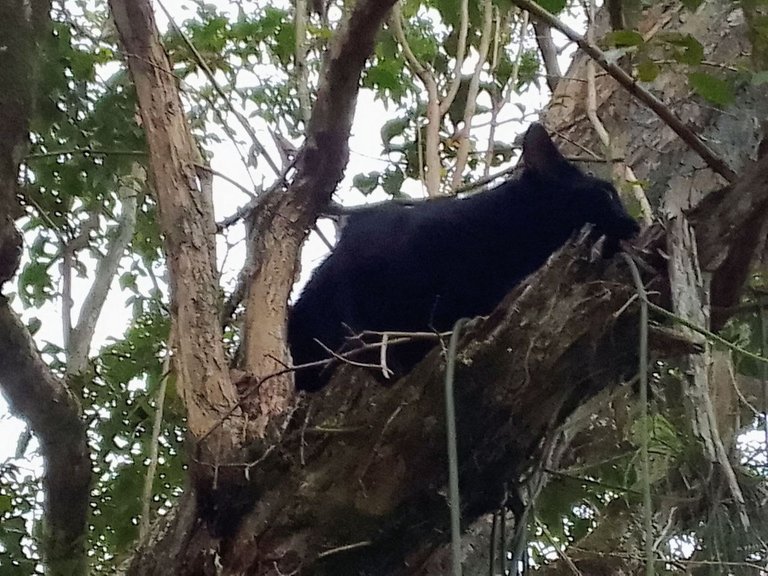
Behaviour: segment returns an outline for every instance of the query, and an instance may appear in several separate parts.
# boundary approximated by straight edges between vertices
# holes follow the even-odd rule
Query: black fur
[[[296,365],[327,358],[328,354],[313,339],[321,340],[329,349],[339,350],[351,334],[365,330],[388,331],[450,330],[456,319],[488,314],[516,284],[540,267],[573,233],[588,223],[594,224],[596,233],[607,236],[606,252],[616,252],[619,240],[635,236],[639,225],[627,214],[612,184],[584,174],[561,155],[541,125],[533,123],[524,137],[522,158],[523,169],[519,176],[489,191],[465,198],[428,201],[416,206],[388,205],[351,215],[333,252],[317,269],[290,313],[288,332],[290,351]],[[330,370],[308,369],[295,373],[297,389],[313,391],[323,387],[330,376]],[[425,352],[424,346],[413,345],[404,349],[390,348],[391,367],[410,369]]]

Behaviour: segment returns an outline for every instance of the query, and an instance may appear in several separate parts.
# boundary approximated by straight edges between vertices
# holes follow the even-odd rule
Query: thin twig
[[[234,106],[217,81],[212,71],[203,57],[182,29],[180,28],[162,2],[158,0],[158,4],[162,9],[170,24],[179,35],[190,50],[201,69],[214,89],[223,100],[225,104],[241,124],[253,143],[259,150],[276,176],[282,177],[281,171],[271,157],[251,126],[249,121]]]
[[[149,533],[150,521],[150,511],[152,499],[152,493],[159,457],[159,442],[162,426],[164,410],[164,403],[171,366],[171,351],[173,335],[172,330],[168,340],[168,349],[162,367],[163,371],[155,401],[155,408],[149,454],[149,462],[145,477],[142,501],[142,509],[139,528],[139,541],[144,542],[146,537]]]
[[[237,188],[246,195],[253,200],[258,196],[259,192],[255,192],[247,188],[229,176],[208,166],[198,163],[194,165],[197,169],[207,172],[228,182]]]
[[[325,551],[318,554],[318,559],[342,552],[369,546],[373,543],[370,541],[362,541],[355,543],[346,545],[333,548]]]
[[[648,302],[649,309],[677,322],[686,327],[728,348],[737,352],[742,355],[759,362],[768,364],[768,358],[761,356],[735,344],[708,330],[700,327],[693,323],[651,302]]]

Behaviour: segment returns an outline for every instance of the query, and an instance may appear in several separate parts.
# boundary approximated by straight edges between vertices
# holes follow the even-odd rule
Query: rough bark
[[[0,384],[13,412],[25,420],[39,440],[44,461],[45,473],[43,480],[45,494],[44,513],[43,555],[50,575],[78,575],[87,573],[86,557],[87,523],[91,466],[84,424],[81,419],[79,403],[63,381],[54,376],[40,356],[28,331],[4,298],[0,295]]]
[[[627,141],[626,159],[655,206],[674,213],[698,205],[688,215],[696,225],[700,265],[704,271],[714,273],[710,283],[712,307],[711,328],[717,330],[733,311],[730,307],[738,303],[749,270],[764,249],[767,233],[764,200],[752,196],[765,188],[766,168],[750,168],[760,137],[758,121],[768,113],[762,88],[743,83],[737,85],[735,102],[721,111],[692,95],[686,80],[685,67],[673,64],[665,67],[650,89],[704,139],[739,173],[750,172],[735,185],[718,191],[719,180],[694,152],[687,148],[657,116],[630,96],[608,74],[598,77],[598,114],[613,136],[620,136]],[[751,50],[747,34],[747,26],[737,5],[725,3],[705,3],[694,12],[683,11],[676,2],[662,2],[647,6],[636,18],[638,30],[648,40],[665,31],[694,35],[705,47],[707,60],[732,65],[744,60]],[[545,113],[547,125],[564,137],[564,147],[572,153],[584,154],[582,146],[599,153],[600,144],[586,117],[587,100],[584,80],[587,56],[579,54],[556,91]],[[726,446],[732,442],[738,407],[715,405],[717,423]],[[605,441],[598,433],[595,444],[586,448],[593,461],[607,460],[628,447],[618,442]],[[596,541],[590,538],[570,557],[581,568],[580,560],[592,557],[592,565],[583,573],[600,573],[595,564],[598,560],[588,549]],[[713,400],[733,393],[734,378],[711,378]],[[679,491],[691,510],[702,504],[682,485]],[[618,530],[607,540],[616,551],[623,548],[623,534]],[[598,19],[598,37],[609,30],[608,16],[604,12]],[[678,506],[677,514],[694,520],[693,530],[701,517],[700,510],[681,514],[682,507]],[[572,573],[565,562],[555,562],[552,573]],[[609,573],[616,568],[616,558],[609,555],[602,560]],[[661,525],[668,521],[663,505],[656,510]],[[627,418],[619,409],[608,418],[617,417],[616,426],[621,429],[620,418]],[[679,399],[681,409],[689,400],[689,396],[681,391]],[[609,176],[603,165],[590,166],[605,177]],[[580,431],[578,437],[591,437],[595,431]],[[723,494],[734,487],[723,484],[712,491],[724,488]],[[729,365],[716,357],[714,367]],[[704,216],[715,228],[702,224],[700,217]],[[632,559],[624,558],[623,562],[631,569]],[[593,402],[592,414],[602,409]],[[711,67],[710,72],[719,75],[719,69]]]
[[[51,4],[43,1],[35,3],[35,9],[43,13],[35,20],[30,20],[23,0],[7,1],[0,5],[0,37],[4,46],[0,53],[0,139],[0,287],[15,275],[20,261],[22,237],[13,223],[23,212],[17,199],[18,189],[17,181],[19,165],[28,146],[28,128],[34,93],[34,73],[30,76],[29,71],[35,69],[34,65],[38,56],[37,41],[46,25]]]
[[[348,158],[348,142],[362,67],[373,48],[375,36],[393,2],[359,1],[334,37],[323,72],[305,142],[296,164],[296,174],[287,191],[267,193],[250,219],[248,283],[244,324],[243,364],[247,377],[238,381],[244,390],[245,401],[241,407],[226,364],[218,326],[217,294],[218,282],[215,271],[214,224],[210,199],[201,189],[195,171],[197,152],[187,125],[168,58],[161,45],[149,1],[112,0],[110,4],[137,91],[139,106],[150,152],[150,171],[158,204],[160,224],[169,271],[175,339],[173,344],[177,385],[186,407],[191,444],[192,505],[217,535],[230,530],[255,497],[247,472],[263,458],[267,448],[281,436],[294,395],[291,376],[264,378],[276,370],[285,356],[284,333],[287,300],[294,277],[298,252],[304,237],[340,180]]]
[[[621,134],[627,130],[626,162],[633,170],[638,180],[648,187],[646,192],[653,205],[673,214],[700,204],[703,211],[711,201],[721,206],[741,200],[766,182],[739,180],[738,191],[734,186],[719,190],[722,180],[707,167],[696,153],[679,140],[657,115],[630,95],[608,74],[597,79],[598,115],[610,133]],[[753,163],[760,139],[759,120],[768,116],[768,100],[764,99],[763,87],[741,83],[735,93],[735,100],[726,111],[720,111],[698,98],[692,96],[686,77],[679,68],[670,65],[650,84],[650,89],[676,114],[703,139],[710,143],[724,162],[741,174]],[[711,272],[727,264],[733,267],[733,276],[722,270],[713,281],[711,288],[713,295],[712,327],[716,329],[723,325],[719,306],[734,306],[743,286],[732,282],[731,277],[746,277],[744,271],[765,249],[766,230],[760,206],[754,213],[745,212],[753,207],[748,202],[736,211],[729,210],[724,220],[712,219],[715,228],[698,238],[702,270]],[[650,40],[654,35],[667,31],[692,35],[706,47],[708,61],[732,64],[751,52],[747,23],[741,10],[735,5],[727,3],[705,3],[694,12],[681,11],[678,2],[662,2],[646,8],[637,24],[638,31]],[[553,96],[553,100],[545,114],[547,124],[564,137],[563,148],[574,154],[580,150],[567,142],[596,151],[600,150],[599,140],[586,119],[586,85],[583,81],[588,56],[580,52]],[[597,37],[609,30],[608,18],[604,11],[597,20]],[[739,253],[722,258],[713,247],[730,246]],[[729,194],[729,200],[723,203],[716,194]],[[723,239],[723,235],[739,235],[741,240]],[[761,178],[762,170],[750,173],[757,179]],[[695,224],[695,210],[690,217]],[[628,127],[627,118],[633,119]]]
[[[167,56],[160,43],[151,3],[147,0],[136,1],[112,0],[110,6],[127,58],[128,66],[136,88],[140,111],[149,149],[150,173],[158,206],[159,222],[164,238],[164,250],[169,272],[172,315],[176,329],[174,364],[178,389],[186,407],[188,430],[193,437],[200,438],[215,426],[223,414],[237,404],[236,390],[230,380],[224,351],[219,332],[212,328],[218,325],[218,280],[214,239],[215,227],[211,198],[201,190],[195,167],[199,163],[199,154],[184,115],[175,79]],[[238,444],[238,435],[225,424],[215,430],[198,454],[199,463],[227,461]]]
[[[335,35],[328,52],[306,136],[296,167],[294,178],[286,191],[276,191],[268,196],[249,221],[248,256],[249,279],[245,304],[246,310],[242,330],[244,335],[243,368],[251,377],[251,386],[259,386],[249,397],[247,408],[252,417],[254,435],[274,439],[281,435],[284,415],[293,403],[294,392],[291,375],[260,380],[282,368],[281,361],[287,357],[285,346],[285,323],[288,296],[295,278],[300,247],[320,212],[328,203],[332,194],[343,175],[349,156],[348,144],[359,87],[359,78],[368,56],[372,53],[376,35],[395,0],[361,0],[355,4]]]
[[[598,114],[609,133],[622,133],[627,118],[631,118],[627,140],[626,161],[633,169],[638,180],[644,185],[651,204],[672,211],[690,209],[710,193],[722,187],[723,181],[706,166],[698,155],[679,139],[657,115],[630,95],[607,74],[597,78]],[[739,174],[750,164],[760,139],[759,120],[768,116],[768,101],[764,96],[764,87],[743,83],[738,85],[733,102],[724,110],[719,110],[691,93],[683,65],[667,64],[648,88],[717,152],[726,163]],[[637,29],[647,40],[666,31],[682,35],[691,34],[706,48],[706,60],[730,65],[741,62],[751,50],[743,15],[737,4],[705,1],[695,12],[683,11],[677,1],[656,2],[646,8],[638,20]],[[599,140],[586,122],[586,88],[584,72],[587,55],[578,53],[554,94],[552,102],[544,113],[545,123],[563,136],[565,141],[599,152]],[[601,13],[597,19],[597,38],[609,31],[607,14]],[[563,149],[570,154],[583,154],[583,148],[563,143]]]
[[[546,74],[545,78],[550,91],[555,91],[562,75],[559,67],[557,49],[552,38],[551,32],[551,28],[540,20],[534,19],[532,24],[535,32],[535,36]]]
[[[81,419],[79,403],[63,381],[56,377],[43,361],[28,331],[5,298],[0,295],[0,387],[13,412],[27,422],[39,441],[45,468],[43,487],[45,498],[41,553],[49,575],[72,575],[86,574],[87,523],[91,469],[84,424]],[[19,165],[27,149],[29,122],[35,99],[36,66],[50,23],[50,2],[40,0],[29,3],[15,0],[0,4],[0,37],[4,46],[0,53],[0,287],[15,274],[20,260],[22,238],[13,221],[24,212],[18,200],[18,181]]]

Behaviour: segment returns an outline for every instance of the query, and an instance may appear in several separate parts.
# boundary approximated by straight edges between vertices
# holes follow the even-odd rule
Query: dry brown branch
[[[158,4],[164,13],[170,24],[183,40],[213,88],[233,115],[238,121],[251,140],[254,153],[261,154],[275,175],[280,177],[281,171],[259,139],[248,118],[235,107],[230,99],[219,84],[213,72],[197,48],[175,21],[172,14],[166,9],[163,3],[158,0]],[[217,111],[217,107],[211,102],[211,108]],[[221,122],[223,126],[227,124],[222,117]],[[240,94],[241,98],[245,99],[245,95]]]

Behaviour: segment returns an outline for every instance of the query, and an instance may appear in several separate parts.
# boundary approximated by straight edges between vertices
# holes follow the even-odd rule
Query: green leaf
[[[407,128],[410,122],[410,118],[395,118],[384,123],[380,132],[382,142],[386,150],[390,149],[390,144],[392,139],[403,134]]]
[[[730,86],[724,81],[711,75],[700,72],[693,72],[688,75],[689,83],[694,91],[706,100],[718,106],[724,106],[733,101],[734,96]]]
[[[47,299],[53,290],[53,283],[46,262],[37,261],[31,262],[24,267],[19,277],[20,296],[25,303],[39,306]]]
[[[684,34],[669,32],[657,35],[657,40],[662,43],[668,45],[672,50],[672,55],[674,59],[681,63],[691,65],[698,65],[704,60],[704,47],[698,40],[689,34]]]
[[[450,25],[455,28],[459,25],[459,16],[460,12],[458,0],[435,0],[435,6],[439,12],[441,17],[445,23]]]
[[[122,290],[130,289],[132,291],[137,292],[138,290],[136,279],[136,275],[130,272],[126,272],[119,276],[119,285]]]
[[[395,167],[394,169],[386,171],[382,177],[382,187],[386,193],[394,197],[398,197],[402,195],[401,192],[402,185],[405,179],[405,175],[399,167]]]
[[[389,60],[370,67],[365,72],[363,76],[363,86],[380,90],[400,92],[403,82],[401,76],[402,68],[398,65],[397,61]]]
[[[566,0],[538,0],[537,4],[552,14],[555,15],[564,10],[567,4]]]
[[[606,37],[607,42],[618,47],[639,46],[645,43],[643,37],[639,32],[632,30],[617,30],[608,34]]]
[[[38,332],[42,325],[42,323],[40,319],[36,317],[31,317],[27,324],[27,328],[30,334],[34,336]]]
[[[378,185],[381,174],[376,171],[374,171],[367,174],[358,174],[353,177],[353,186],[366,196],[372,193]]]
[[[652,60],[646,60],[639,63],[637,67],[637,76],[640,81],[645,82],[651,82],[656,79],[656,78],[660,72],[659,66]]]

